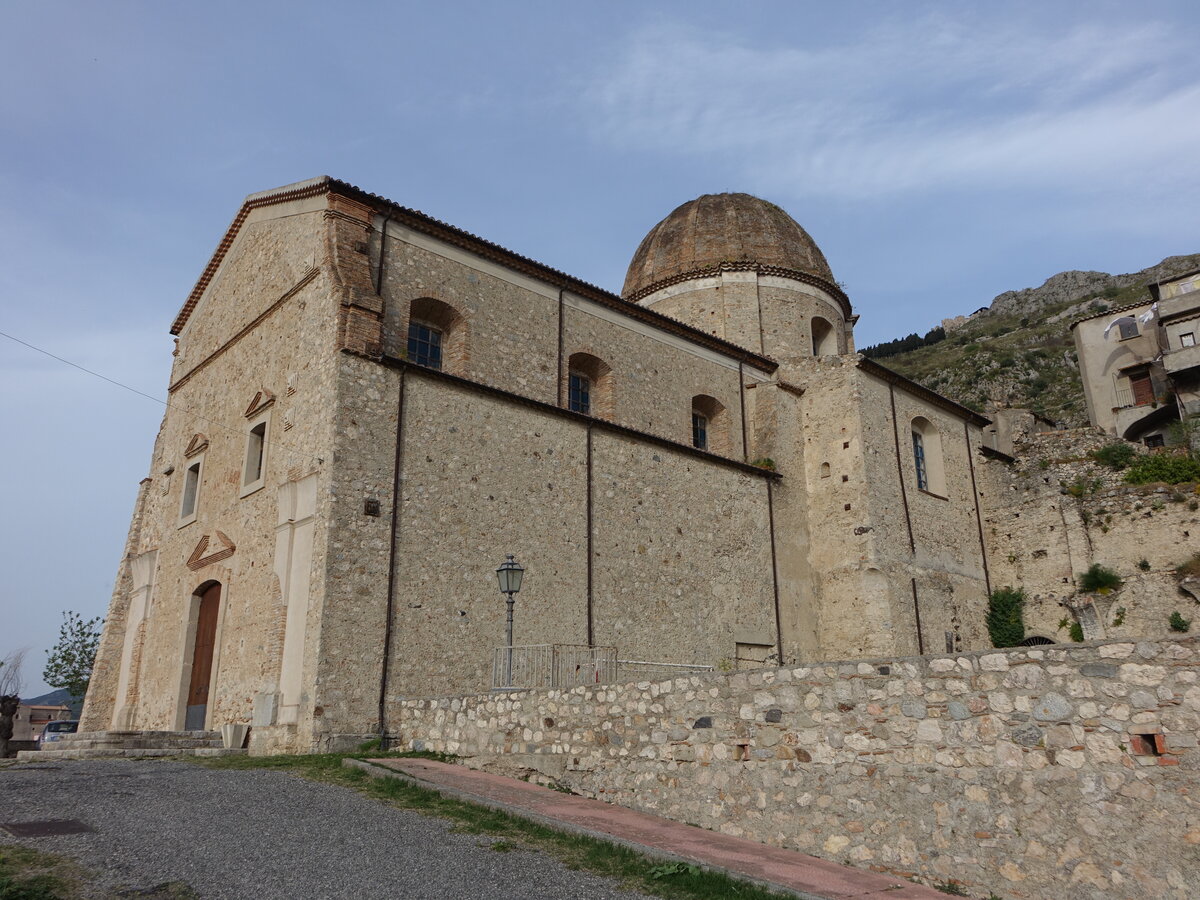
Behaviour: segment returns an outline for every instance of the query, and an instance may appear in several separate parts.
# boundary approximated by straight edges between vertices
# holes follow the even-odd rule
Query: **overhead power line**
[[[242,435],[242,428],[228,425],[185,406],[159,398],[116,380],[5,332],[0,331],[0,335],[14,342],[66,365],[144,398],[160,404],[167,408],[180,411],[212,425]],[[271,446],[301,457],[314,460],[321,465],[324,460],[307,452],[295,449],[284,443],[271,438],[266,443]]]

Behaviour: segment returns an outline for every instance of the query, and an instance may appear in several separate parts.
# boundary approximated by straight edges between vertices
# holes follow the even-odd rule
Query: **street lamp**
[[[500,589],[502,593],[506,594],[507,616],[506,637],[506,664],[505,687],[512,687],[513,628],[514,595],[520,590],[524,572],[523,568],[515,560],[513,554],[506,554],[506,560],[496,571]]]

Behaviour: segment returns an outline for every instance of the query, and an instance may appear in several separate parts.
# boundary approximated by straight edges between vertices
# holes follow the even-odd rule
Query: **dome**
[[[680,206],[650,230],[638,248],[629,267],[622,294],[627,300],[635,300],[661,286],[721,265],[754,265],[776,267],[801,273],[826,283],[838,293],[830,268],[822,253],[808,233],[782,209],[774,204],[745,193],[706,194]]]

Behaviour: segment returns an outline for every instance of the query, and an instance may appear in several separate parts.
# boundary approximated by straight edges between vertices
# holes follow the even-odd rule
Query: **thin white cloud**
[[[779,185],[781,175],[795,194],[857,197],[944,187],[1000,187],[1051,183],[1061,187],[1095,187],[1098,179],[1117,178],[1132,167],[1169,166],[1182,176],[1191,169],[1187,159],[1200,136],[1198,68],[1181,44],[1157,23],[1076,26],[1060,31],[926,18],[884,23],[850,43],[812,48],[753,46],[734,37],[661,22],[642,28],[606,68],[593,73],[582,97],[600,138],[623,148],[737,157],[746,175]]]

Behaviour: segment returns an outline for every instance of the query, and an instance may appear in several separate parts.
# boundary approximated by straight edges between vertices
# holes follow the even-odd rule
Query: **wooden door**
[[[1154,391],[1149,373],[1143,372],[1138,374],[1130,376],[1130,380],[1134,403],[1137,406],[1149,404],[1154,401]]]
[[[189,730],[203,730],[206,715],[215,643],[217,621],[221,595],[221,584],[214,584],[203,593],[200,600],[195,637],[190,681],[186,703],[187,709],[185,727]]]

